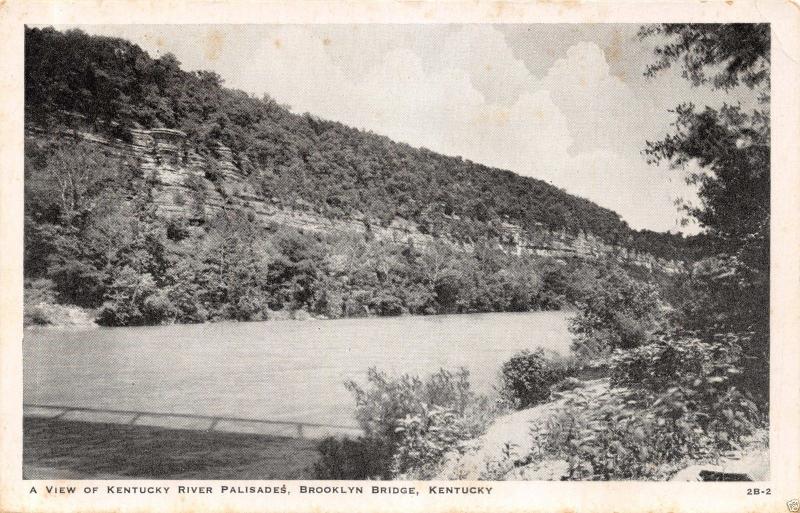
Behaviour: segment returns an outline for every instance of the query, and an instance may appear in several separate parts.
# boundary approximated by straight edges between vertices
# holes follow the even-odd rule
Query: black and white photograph
[[[261,23],[247,24],[25,24],[24,33],[24,324],[22,346],[22,477],[26,480],[279,480],[285,490],[294,480],[318,480],[318,490],[351,493],[327,481],[444,482],[433,493],[483,493],[484,487],[459,482],[552,481],[770,481],[771,55],[776,42],[769,23]]]

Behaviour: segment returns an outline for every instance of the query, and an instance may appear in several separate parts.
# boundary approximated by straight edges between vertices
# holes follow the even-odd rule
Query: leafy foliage
[[[367,436],[385,439],[393,444],[398,440],[399,436],[396,430],[398,420],[409,415],[422,413],[425,405],[451,408],[462,414],[474,397],[469,387],[468,371],[461,369],[455,374],[442,369],[424,381],[418,377],[406,374],[393,378],[374,368],[370,368],[367,375],[368,389],[363,388],[355,382],[349,381],[345,386],[353,393],[356,403],[356,418]]]
[[[619,350],[611,360],[612,388],[598,395],[591,395],[580,389],[566,395],[564,406],[545,423],[533,429],[534,459],[561,458],[569,462],[568,479],[663,479],[688,459],[708,459],[735,448],[762,423],[762,419],[754,403],[742,392],[731,386],[730,380],[739,370],[741,352],[736,339],[732,337],[708,343],[699,340],[662,337],[656,342],[631,350]]]
[[[727,89],[743,83],[750,86],[769,81],[770,26],[766,24],[724,23],[726,24],[670,24],[650,25],[642,27],[639,34],[641,38],[657,36],[665,36],[669,42],[655,48],[657,61],[646,68],[645,75],[652,76],[669,67],[676,61],[681,61],[684,76],[697,86],[711,82],[712,87]],[[709,70],[718,70],[711,77],[707,76]]]
[[[382,441],[378,439],[359,437],[355,439],[346,438],[326,437],[317,446],[321,458],[313,466],[314,477],[317,479],[338,480],[387,479],[391,477],[390,469],[386,464],[392,457],[388,446]]]
[[[425,404],[419,414],[407,416],[399,420],[396,430],[400,437],[393,459],[392,474],[401,479],[431,479],[435,477],[442,461],[449,452],[463,449],[465,442],[480,434],[469,425],[469,420],[451,410],[437,406],[430,408]]]
[[[197,322],[220,319],[266,319],[273,310],[301,310],[329,317],[555,309],[574,304],[582,294],[581,281],[591,263],[520,258],[498,250],[502,222],[511,221],[533,236],[545,229],[591,233],[634,250],[652,250],[671,258],[696,252],[700,240],[629,230],[616,214],[539,181],[408,146],[308,115],[298,116],[268,98],[259,99],[222,87],[220,77],[208,72],[184,72],[172,55],[153,59],[135,45],[119,39],[33,28],[26,30],[26,84],[38,84],[26,91],[26,203],[25,274],[29,279],[46,278],[54,281],[57,301],[102,310],[102,323],[117,325],[151,322]],[[232,148],[233,162],[264,199],[280,206],[310,210],[331,218],[362,215],[366,225],[387,224],[400,216],[430,234],[467,242],[474,250],[471,254],[440,242],[420,250],[409,244],[386,244],[367,237],[323,237],[274,227],[265,229],[254,224],[249,206],[226,204],[224,213],[209,215],[206,204],[210,187],[228,197],[217,158],[220,143]],[[157,183],[142,176],[140,163],[77,137],[55,138],[51,129],[97,132],[122,138],[134,127],[180,128],[207,160],[206,179],[196,174],[185,181],[190,193],[180,197],[189,217],[162,219],[156,216],[151,195]],[[123,284],[140,282],[141,290]]]
[[[557,356],[548,357],[543,349],[539,348],[533,351],[524,350],[516,354],[503,364],[501,371],[501,396],[517,409],[527,408],[549,400],[552,386],[554,386],[576,371],[574,362]]]
[[[572,349],[580,358],[588,360],[606,356],[615,349],[628,349],[636,347],[645,342],[650,334],[661,326],[664,316],[664,306],[654,285],[637,281],[631,277],[621,269],[613,265],[606,268],[599,268],[593,286],[587,290],[577,302],[578,313],[570,320],[569,330],[574,336]]]
[[[701,205],[687,209],[717,241],[713,255],[696,265],[684,289],[684,299],[679,305],[680,316],[674,321],[708,339],[717,334],[733,333],[749,341],[743,348],[746,353],[744,375],[747,386],[764,398],[768,397],[769,326],[770,222],[770,117],[769,102],[770,30],[767,24],[722,24],[718,25],[661,25],[642,28],[641,36],[666,38],[666,42],[655,47],[658,61],[647,71],[652,74],[677,62],[681,63],[684,74],[696,85],[708,84],[715,89],[726,89],[742,84],[758,95],[758,106],[749,112],[740,105],[698,110],[694,105],[681,105],[676,108],[675,131],[661,141],[649,142],[646,152],[654,161],[665,161],[674,166],[682,166],[691,161],[699,163],[700,171],[689,176],[689,181],[697,184]]]
[[[266,319],[274,310],[303,310],[328,317],[533,310],[558,308],[573,303],[581,294],[593,263],[573,259],[563,262],[545,258],[525,258],[506,253],[488,242],[475,244],[472,252],[460,250],[440,241],[420,249],[408,243],[391,243],[360,235],[332,235],[310,234],[278,226],[261,227],[248,206],[232,206],[216,215],[205,215],[202,184],[197,185],[198,196],[190,199],[191,218],[158,216],[151,198],[156,185],[136,172],[135,165],[80,141],[58,141],[45,137],[34,137],[27,144],[25,270],[28,278],[52,279],[58,302],[103,309],[101,322],[108,325],[201,321],[223,319],[249,320]],[[61,198],[61,174],[69,177],[71,165],[86,166],[94,177],[72,195],[73,201],[65,206]],[[145,315],[139,300],[152,302],[158,311]]]
[[[615,349],[609,360],[610,390],[591,396],[584,388],[567,394],[563,409],[533,431],[535,450],[530,459],[560,458],[569,462],[568,479],[624,479],[665,478],[685,460],[710,458],[735,448],[766,421],[756,402],[767,395],[769,279],[769,26],[763,25],[722,24],[718,25],[663,25],[643,27],[640,36],[658,38],[657,60],[645,73],[651,75],[680,61],[685,76],[696,85],[708,84],[724,90],[741,84],[754,89],[766,86],[758,97],[762,107],[746,114],[739,105],[697,111],[694,105],[677,106],[675,132],[662,140],[648,143],[647,154],[655,161],[664,160],[677,167],[696,161],[701,171],[690,175],[689,182],[697,184],[702,205],[686,208],[708,231],[714,254],[698,261],[676,296],[676,309],[663,318],[656,293],[613,270],[594,294],[589,291],[579,303],[579,313],[570,329],[577,336],[575,350]]]
[[[648,143],[647,151],[652,161],[667,160],[674,166],[683,166],[693,160],[701,167],[701,171],[691,174],[688,181],[697,185],[702,204],[697,207],[689,207],[687,211],[704,226],[711,228],[728,247],[764,231],[764,221],[768,223],[770,203],[770,162],[769,141],[770,137],[769,116],[765,111],[744,112],[740,106],[725,105],[719,109],[706,108],[698,111],[692,104],[683,104],[676,108],[675,132],[661,141]]]
[[[140,274],[130,267],[125,266],[121,271],[109,288],[106,294],[107,300],[98,316],[97,322],[102,325],[118,326],[145,325],[158,324],[172,316],[171,305],[162,292],[156,288],[155,283],[151,275],[147,273]]]
[[[463,441],[477,437],[496,413],[486,397],[475,395],[470,388],[468,371],[460,368],[456,373],[442,369],[424,379],[406,374],[393,378],[371,367],[367,376],[368,389],[350,381],[345,385],[354,395],[356,402],[356,418],[365,434],[360,444],[382,448],[372,456],[378,460],[371,463],[384,470],[383,477],[429,478],[434,475],[442,459],[448,452],[459,450]]]

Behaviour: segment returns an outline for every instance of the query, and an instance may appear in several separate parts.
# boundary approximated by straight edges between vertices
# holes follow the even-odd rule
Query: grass
[[[312,475],[311,466],[319,457],[315,441],[247,434],[179,430],[151,427],[26,418],[23,433],[23,476],[27,479],[85,479],[94,478],[113,479],[136,478],[164,479],[311,479]]]

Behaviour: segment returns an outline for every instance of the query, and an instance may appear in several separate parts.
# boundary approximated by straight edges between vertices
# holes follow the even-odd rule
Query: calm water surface
[[[526,348],[544,347],[565,354],[569,348],[566,312],[536,312],[308,321],[283,321],[147,327],[56,330],[52,329],[26,330],[24,342],[24,399],[26,403],[230,416],[354,425],[352,415],[354,402],[342,383],[351,379],[363,383],[370,365],[391,373],[427,374],[443,368],[467,367],[474,389],[483,392],[491,391],[502,363],[516,351]]]

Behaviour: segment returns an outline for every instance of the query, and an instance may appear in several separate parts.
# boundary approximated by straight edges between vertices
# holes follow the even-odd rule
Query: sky
[[[752,103],[755,95],[746,89],[723,92],[691,86],[676,67],[649,79],[642,74],[653,58],[654,40],[638,40],[638,25],[382,25],[141,25],[79,26],[88,33],[122,37],[136,43],[154,57],[172,52],[187,70],[213,70],[223,78],[225,85],[259,96],[266,94],[298,113],[308,112],[411,144],[534,177],[618,212],[635,229],[696,233],[697,225],[681,226],[682,212],[675,206],[676,197],[696,204],[696,191],[683,181],[686,171],[648,165],[642,152],[648,140],[658,140],[668,133],[675,116],[668,111],[683,102],[714,106],[726,103]]]

